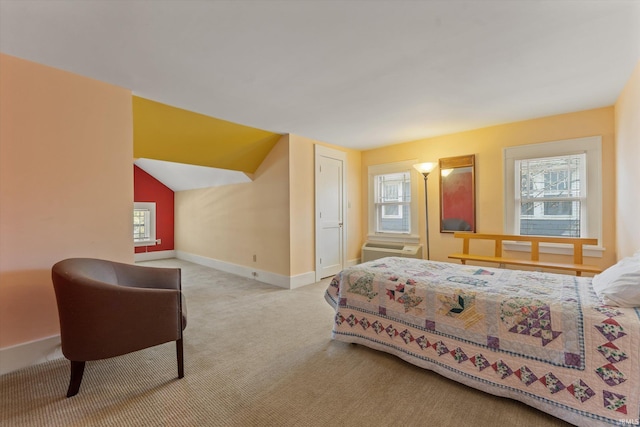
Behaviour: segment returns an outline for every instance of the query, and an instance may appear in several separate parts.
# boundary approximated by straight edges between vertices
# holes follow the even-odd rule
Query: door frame
[[[347,169],[346,152],[341,151],[317,144],[314,144],[314,186],[315,220],[314,224],[315,228],[315,278],[316,282],[321,281],[320,249],[319,251],[320,227],[320,213],[318,199],[318,177],[321,157],[327,157],[342,162],[342,224],[341,230],[342,238],[342,255],[341,264],[343,269],[346,265],[347,235],[347,197],[346,174]]]

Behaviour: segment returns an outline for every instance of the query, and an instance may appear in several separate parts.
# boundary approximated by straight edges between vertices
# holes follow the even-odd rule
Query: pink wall
[[[0,349],[55,335],[59,332],[58,316],[50,275],[51,265],[66,257],[98,257],[133,263],[131,215],[133,194],[131,162],[133,154],[131,92],[125,89],[6,55],[0,55]]]
[[[134,202],[156,202],[156,239],[161,239],[162,244],[151,246],[143,246],[135,247],[135,253],[139,253],[169,250],[174,250],[174,192],[145,171],[134,165]]]

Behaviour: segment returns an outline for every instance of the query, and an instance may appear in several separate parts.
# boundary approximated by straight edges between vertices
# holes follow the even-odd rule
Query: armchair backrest
[[[63,355],[71,360],[84,361],[101,359],[116,356],[182,338],[182,330],[186,324],[183,311],[180,281],[180,269],[144,267],[91,258],[71,258],[56,263],[52,268],[52,276],[59,314]]]
[[[71,258],[58,263],[53,267],[54,274],[65,275],[69,279],[73,279],[77,280],[86,279],[94,280],[114,285],[118,284],[118,278],[115,271],[113,262],[99,259],[81,258]]]

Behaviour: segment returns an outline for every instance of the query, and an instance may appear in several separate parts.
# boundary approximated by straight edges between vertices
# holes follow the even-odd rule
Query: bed
[[[332,336],[335,340],[363,345],[393,354],[411,363],[472,387],[497,395],[515,399],[578,426],[625,425],[640,425],[640,309],[604,306],[594,291],[589,277],[493,268],[393,257],[368,262],[345,269],[333,278],[324,297],[336,309]]]

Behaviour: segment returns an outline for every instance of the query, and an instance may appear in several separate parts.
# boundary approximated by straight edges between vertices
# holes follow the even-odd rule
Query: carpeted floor
[[[518,402],[489,395],[413,366],[391,355],[331,340],[332,310],[322,297],[329,280],[294,290],[285,290],[179,260],[164,260],[140,263],[144,265],[181,267],[184,290],[188,304],[189,323],[185,333],[185,378],[177,380],[174,342],[116,358],[88,363],[79,395],[69,399],[65,398],[69,372],[68,360],[61,359],[0,376],[0,425],[7,426],[432,426],[563,426],[567,424]]]

